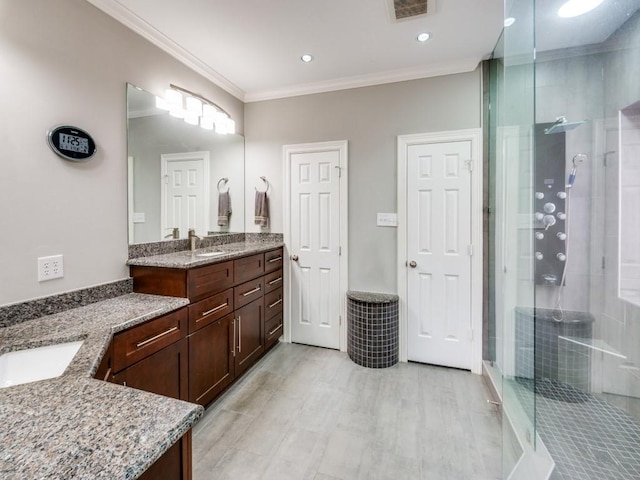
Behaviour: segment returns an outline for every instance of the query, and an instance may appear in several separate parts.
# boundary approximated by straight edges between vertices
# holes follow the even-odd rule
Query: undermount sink
[[[209,252],[196,254],[196,257],[212,257],[222,255],[226,253],[227,252],[221,251],[216,251],[214,252]]]
[[[70,342],[9,352],[0,356],[0,388],[3,388],[58,377],[62,375],[77,353],[84,341]]]

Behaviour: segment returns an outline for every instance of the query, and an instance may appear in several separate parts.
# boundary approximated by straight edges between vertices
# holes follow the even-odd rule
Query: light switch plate
[[[377,213],[377,226],[397,227],[397,213]]]

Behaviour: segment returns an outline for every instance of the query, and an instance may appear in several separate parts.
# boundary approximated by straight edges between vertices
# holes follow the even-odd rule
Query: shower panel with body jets
[[[565,283],[566,266],[568,261],[569,215],[571,189],[576,177],[578,165],[586,160],[586,155],[578,154],[573,157],[573,165],[566,184],[565,180],[566,132],[582,125],[586,121],[569,122],[563,117],[559,117],[554,123],[536,124],[535,135],[536,158],[535,165],[534,233],[535,239],[535,283],[541,285],[562,287]]]

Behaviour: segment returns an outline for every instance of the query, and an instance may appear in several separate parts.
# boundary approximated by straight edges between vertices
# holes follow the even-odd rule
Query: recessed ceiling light
[[[562,5],[558,11],[558,16],[565,18],[569,18],[578,16],[586,13],[594,9],[600,5],[604,0],[569,0]]]
[[[425,42],[430,39],[430,34],[425,32],[424,33],[420,33],[417,37],[417,40],[420,42]]]
[[[301,56],[301,60],[306,63],[307,63],[311,62],[314,58],[312,55],[308,54],[304,54]]]
[[[504,27],[508,27],[514,24],[515,22],[515,18],[511,17],[509,17],[504,20]]]

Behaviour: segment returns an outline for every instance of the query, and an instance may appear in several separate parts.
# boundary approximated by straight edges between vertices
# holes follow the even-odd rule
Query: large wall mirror
[[[194,228],[199,236],[227,233],[244,232],[244,137],[237,134],[223,135],[188,124],[181,119],[170,116],[167,111],[156,108],[154,95],[128,83],[127,91],[129,186],[129,243],[134,244],[188,237],[188,229]],[[228,203],[231,213],[225,208]]]

